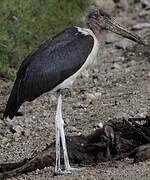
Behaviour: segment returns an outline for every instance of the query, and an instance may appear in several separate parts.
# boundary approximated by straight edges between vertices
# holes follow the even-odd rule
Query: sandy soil
[[[113,34],[107,34],[104,39],[105,42],[101,48],[98,58],[97,66],[93,70],[87,71],[80,77],[76,81],[72,90],[72,96],[65,96],[63,105],[64,111],[65,128],[67,134],[86,134],[91,132],[100,122],[104,122],[112,118],[121,116],[125,114],[130,117],[150,115],[150,56],[149,47],[146,48],[142,46],[123,39]],[[13,134],[6,129],[1,128],[1,133],[4,135],[0,135],[0,163],[9,162],[15,162],[24,158],[29,157],[34,153],[40,151],[54,140],[54,118],[56,106],[56,97],[48,92],[33,102],[24,104],[20,110],[24,112],[24,117],[17,117],[10,121],[17,133]],[[92,167],[87,167],[81,168],[81,170],[70,175],[64,176],[53,177],[54,168],[52,167],[39,171],[33,172],[28,174],[13,178],[10,180],[21,180],[25,179],[30,180],[62,179],[67,180],[87,179],[92,180],[97,179],[101,180],[105,179],[128,180],[136,179],[141,180],[146,180],[150,179],[150,161],[146,161],[138,164],[132,164],[132,160],[126,159],[121,161],[102,163]],[[123,18],[116,18],[121,22],[129,26],[130,27],[139,22],[150,18],[150,12],[148,15],[140,16],[142,9],[139,3],[131,5],[134,7],[134,13],[132,8],[124,10],[117,10],[113,13]],[[1,107],[5,102],[13,82],[6,82],[0,79],[0,101]],[[135,33],[137,33],[149,40],[150,30],[148,29],[141,29]],[[3,122],[0,120],[0,126],[2,127]]]

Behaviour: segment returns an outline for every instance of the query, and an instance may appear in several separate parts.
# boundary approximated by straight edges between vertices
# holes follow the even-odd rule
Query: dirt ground
[[[97,66],[91,70],[86,72],[81,76],[77,80],[72,88],[72,96],[65,96],[63,105],[64,113],[65,127],[66,133],[71,135],[80,134],[86,134],[91,132],[100,122],[104,122],[112,118],[126,115],[129,117],[133,117],[150,115],[150,54],[149,47],[144,47],[141,45],[137,45],[133,42],[121,38],[111,33],[105,34],[103,46],[100,46],[100,53],[99,51]],[[20,110],[24,113],[24,117],[17,117],[10,121],[9,122],[17,132],[13,134],[8,130],[3,128],[3,121],[0,119],[0,125],[1,129],[0,136],[0,163],[9,162],[16,162],[26,157],[28,158],[34,153],[42,150],[55,139],[54,132],[54,118],[56,107],[56,99],[53,94],[47,93],[30,103],[25,103]],[[52,167],[13,178],[10,180],[43,180],[52,179],[75,180],[79,179],[94,180],[102,180],[106,179],[111,180],[115,179],[116,180],[146,180],[150,179],[150,160],[136,164],[132,164],[132,160],[124,159],[126,160],[102,163],[92,167],[85,167],[70,175],[53,177],[54,168]],[[150,12],[142,7],[140,2],[138,0],[137,3],[131,3],[127,9],[121,8],[115,10],[114,14],[119,22],[130,27],[132,27],[141,22],[147,22],[150,18]],[[6,102],[12,83],[4,80],[0,80],[0,104],[1,108]],[[148,40],[150,45],[150,28],[142,28],[139,30],[134,31],[138,34]]]

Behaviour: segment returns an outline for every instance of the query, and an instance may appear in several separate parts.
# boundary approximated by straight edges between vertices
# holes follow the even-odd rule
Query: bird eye
[[[97,18],[98,17],[98,13],[96,11],[93,15],[93,18]]]

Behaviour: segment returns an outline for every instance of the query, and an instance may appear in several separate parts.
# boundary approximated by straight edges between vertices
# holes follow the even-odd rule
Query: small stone
[[[144,17],[150,14],[150,10],[142,10],[144,11],[140,11],[139,14],[140,17]]]
[[[83,71],[82,76],[85,76],[83,77],[88,79],[90,75],[88,70],[84,70],[84,73]]]
[[[96,92],[93,94],[97,97],[95,98],[99,98],[103,95],[102,94],[101,92]]]
[[[36,119],[36,117],[34,116],[32,116],[32,119]]]
[[[140,108],[139,111],[140,112],[136,115],[141,117],[144,118],[146,117],[148,113],[146,108]]]
[[[32,122],[32,118],[28,118],[30,117],[26,118],[25,117],[25,122],[26,124],[30,124]]]
[[[19,133],[24,130],[23,129],[21,126],[17,125],[17,126],[13,128],[15,129],[17,133]]]
[[[69,128],[70,132],[77,132],[77,128],[73,126],[72,126]]]
[[[91,93],[87,93],[87,95],[86,93],[87,99],[95,100],[96,98],[96,96],[95,95]]]
[[[139,23],[133,26],[132,29],[135,30],[142,30],[140,29],[150,28],[150,22],[142,22],[144,23]]]
[[[55,95],[51,95],[50,99],[52,102],[56,102],[57,100],[56,96]]]
[[[14,133],[13,138],[14,136],[15,141],[19,141],[20,135],[22,135],[18,133]]]
[[[130,40],[125,39],[121,39],[121,40],[114,43],[115,47],[118,49],[123,49],[124,50],[128,48],[132,47],[132,42],[128,41]]]
[[[44,116],[46,117],[48,114],[46,110],[44,110],[43,115]]]
[[[103,128],[103,123],[101,121],[98,125],[99,128]]]
[[[116,119],[122,119],[123,118],[128,119],[128,114],[123,112],[118,112],[115,116]]]
[[[69,124],[70,123],[70,119],[69,118],[65,118],[65,124]]]
[[[112,13],[113,12],[115,8],[115,4],[113,0],[94,0],[94,4],[98,7],[104,9],[104,11],[109,12],[107,13]]]
[[[2,140],[2,144],[6,144],[8,141],[9,140],[5,137],[3,137]]]
[[[80,132],[78,132],[77,135],[80,136],[83,134]]]
[[[16,22],[18,21],[18,17],[14,15],[8,18],[11,19],[9,20]]]
[[[107,44],[111,44],[115,42],[116,42],[116,35],[112,33],[108,33],[104,36],[106,37],[105,40],[106,45]]]
[[[115,69],[121,69],[121,67],[118,63],[114,63],[113,65]]]
[[[86,96],[88,100],[95,100],[101,97],[102,93],[100,92],[94,92],[96,93],[92,92],[94,93],[87,93]]]
[[[127,10],[129,6],[128,2],[129,4],[128,0],[119,0],[118,5],[117,3],[117,7],[122,8],[122,9]]]
[[[138,63],[137,62],[133,60],[131,60],[131,65],[134,66]]]
[[[31,134],[29,129],[28,128],[25,132],[25,134],[28,138],[30,135]]]
[[[150,1],[148,0],[141,0],[141,5],[142,3],[143,8],[148,9],[150,9]]]
[[[72,107],[74,108],[72,109],[80,108],[84,108],[84,105],[79,102],[75,103],[74,103]]]

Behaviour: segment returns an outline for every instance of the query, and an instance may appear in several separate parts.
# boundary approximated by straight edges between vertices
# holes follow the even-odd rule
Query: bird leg
[[[58,121],[59,117],[59,108],[57,105],[57,108],[55,120],[55,129],[56,133],[55,131],[56,135],[56,162],[55,169],[55,173],[60,174],[61,173],[60,160],[60,132],[59,127],[60,125]]]
[[[60,94],[59,93],[58,100],[56,115],[55,121],[56,137],[56,159],[55,174],[64,174],[71,173],[72,170],[76,170],[76,168],[73,168],[70,166],[69,159],[67,151],[66,141],[65,137],[64,128],[64,121],[62,115],[62,95]],[[64,160],[65,170],[63,173],[60,166],[60,139],[62,143],[63,152],[64,156]]]

